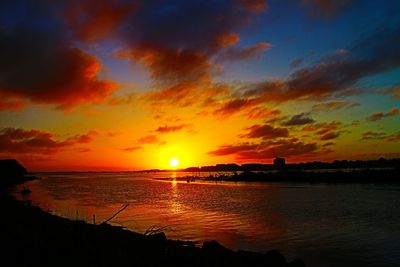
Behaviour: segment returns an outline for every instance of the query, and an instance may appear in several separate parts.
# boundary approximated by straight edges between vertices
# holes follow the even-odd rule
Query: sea
[[[53,214],[74,220],[83,220],[89,223],[99,224],[110,219],[116,212],[122,211],[108,222],[139,233],[164,231],[168,238],[192,241],[199,246],[206,240],[215,240],[233,250],[247,250],[263,252],[277,248],[289,261],[300,257],[308,267],[340,267],[344,266],[361,267],[378,267],[400,266],[400,185],[299,183],[268,183],[216,181],[208,181],[200,177],[216,174],[210,173],[159,172],[88,172],[84,173],[75,172],[71,173],[35,173],[42,179],[29,182],[15,189],[15,197],[27,201]],[[24,188],[29,188],[32,193],[24,195],[17,193]],[[197,179],[186,179],[187,175]]]

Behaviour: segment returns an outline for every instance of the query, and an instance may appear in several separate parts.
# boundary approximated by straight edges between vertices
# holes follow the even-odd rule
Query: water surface
[[[110,217],[124,204],[128,203],[129,207],[119,214],[112,222],[138,232],[144,232],[151,226],[164,227],[169,238],[197,241],[200,245],[203,241],[214,239],[230,248],[263,251],[277,248],[289,259],[302,258],[309,267],[320,266],[361,266],[365,267],[380,266],[400,266],[400,186],[387,185],[331,184],[268,183],[197,182],[175,181],[174,177],[188,175],[186,173],[45,173],[40,175],[44,179],[32,182],[28,186],[33,192],[27,198],[43,209],[64,217],[99,223]],[[159,180],[155,178],[172,178],[172,180]]]

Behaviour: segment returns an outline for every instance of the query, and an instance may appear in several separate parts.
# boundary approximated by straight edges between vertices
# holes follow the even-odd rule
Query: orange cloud
[[[389,111],[385,113],[386,112],[375,112],[371,114],[371,115],[366,118],[367,121],[371,121],[373,122],[378,121],[384,118],[389,117],[395,116],[398,115],[399,111],[398,108],[394,107],[393,108],[389,110]]]
[[[187,106],[192,104],[198,101],[196,94],[196,90],[198,90],[198,84],[191,82],[180,83],[157,91],[150,92],[144,95],[144,100],[145,100],[158,107],[160,104],[167,104],[179,106]]]
[[[217,41],[222,47],[226,47],[234,45],[239,42],[240,38],[240,35],[236,33],[226,33],[217,37]]]
[[[27,103],[27,101],[20,99],[7,99],[4,101],[5,100],[0,100],[0,112],[3,111],[18,111],[26,107]],[[0,94],[0,97],[4,97],[5,96],[1,96]]]

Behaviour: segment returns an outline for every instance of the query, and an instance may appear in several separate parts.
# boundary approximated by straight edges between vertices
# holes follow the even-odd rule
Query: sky
[[[107,171],[180,168],[228,163],[271,163],[275,157],[285,157],[288,162],[322,161],[388,158],[400,157],[400,1],[350,0],[198,0],[136,0],[132,1],[116,0],[95,1],[2,0],[0,4],[0,158],[15,158],[32,171]]]

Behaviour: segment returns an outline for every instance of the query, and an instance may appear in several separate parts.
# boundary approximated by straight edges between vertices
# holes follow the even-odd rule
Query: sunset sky
[[[15,158],[32,171],[89,170],[134,170],[170,167],[171,160],[180,167],[211,165],[219,163],[270,163],[275,156],[286,157],[288,162],[345,159],[368,159],[400,157],[400,1],[352,0],[233,0],[229,1],[205,0],[80,1],[2,0],[0,4],[0,158]]]

